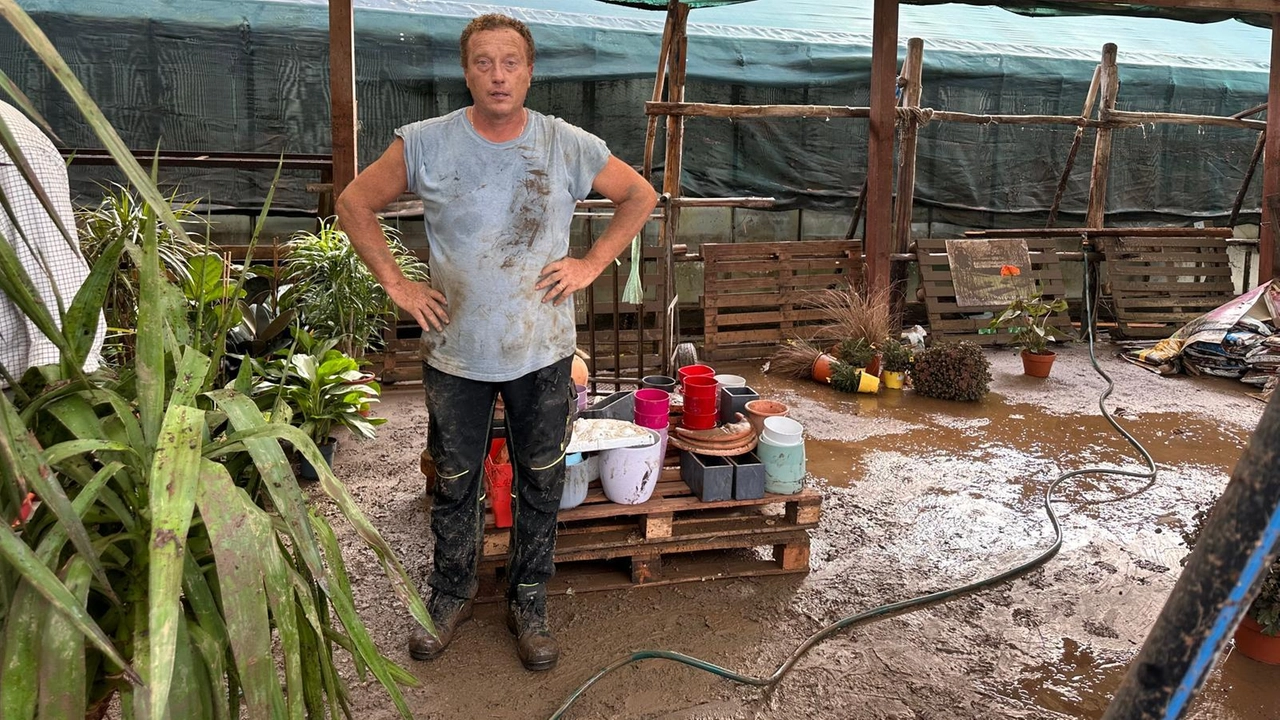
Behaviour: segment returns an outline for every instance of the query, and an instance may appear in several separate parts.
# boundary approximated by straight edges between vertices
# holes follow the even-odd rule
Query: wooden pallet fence
[[[985,312],[999,313],[1005,309],[1005,305],[997,305],[961,308],[957,303],[955,287],[944,238],[922,238],[917,241],[917,259],[930,330],[936,340],[967,340],[986,345],[1006,344],[1010,338],[1008,332],[986,333],[990,318],[976,317]],[[1037,237],[1026,239],[1033,275],[1046,299],[1066,298],[1066,291],[1055,238]],[[1068,333],[1074,332],[1069,315],[1063,312],[1054,315],[1048,323]]]
[[[581,506],[560,512],[556,554],[557,574],[548,587],[551,594],[627,588],[642,585],[662,585],[722,578],[773,575],[808,572],[810,531],[818,526],[822,494],[810,489],[796,495],[767,495],[762,499],[705,503],[698,500],[679,477],[679,467],[667,466],[651,500],[640,505],[618,505],[607,500],[596,482]],[[500,600],[505,589],[503,572],[511,542],[511,531],[495,527],[490,514],[484,535],[480,564],[481,601]],[[770,547],[771,560],[725,551]]]
[[[1101,240],[1110,290],[1116,309],[1117,336],[1128,338],[1166,338],[1187,322],[1223,304],[1236,295],[1225,238],[1207,237],[1170,237],[1160,238],[1126,237],[1105,238]]]
[[[797,336],[807,336],[825,318],[808,297],[815,291],[843,286],[850,281],[860,285],[862,275],[861,242],[845,240],[816,240],[768,243],[708,243],[701,246],[704,263],[704,356],[711,361],[767,358],[772,354],[779,343]]]

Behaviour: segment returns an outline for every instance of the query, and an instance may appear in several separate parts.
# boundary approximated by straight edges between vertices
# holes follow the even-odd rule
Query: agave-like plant
[[[46,38],[14,0],[0,0],[0,13],[28,42],[61,81],[145,202],[142,221],[135,363],[117,374],[81,372],[117,262],[133,240],[121,236],[105,249],[59,320],[38,300],[8,237],[0,237],[0,289],[61,351],[61,364],[30,369],[20,381],[8,375],[14,397],[0,396],[0,718],[82,718],[96,714],[117,694],[125,719],[350,717],[347,691],[335,668],[335,650],[349,652],[358,670],[370,673],[385,687],[403,717],[412,717],[398,686],[415,682],[412,676],[379,653],[358,614],[334,529],[300,491],[280,443],[285,440],[320,470],[320,487],[382,563],[391,586],[420,624],[434,632],[423,602],[391,550],[325,465],[316,447],[300,429],[265,419],[249,396],[249,363],[227,387],[214,386],[223,342],[205,343],[206,333],[194,331],[182,295],[161,270],[159,226],[181,233],[182,225]],[[0,143],[21,168],[25,163],[9,129],[0,121]],[[31,105],[0,72],[0,86],[36,118]],[[37,195],[44,192],[23,169]]]

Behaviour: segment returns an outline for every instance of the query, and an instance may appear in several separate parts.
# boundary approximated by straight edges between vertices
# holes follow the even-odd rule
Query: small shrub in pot
[[[924,396],[947,400],[974,401],[982,399],[988,392],[991,379],[990,364],[980,347],[971,342],[962,341],[953,343],[941,343],[933,346],[916,355],[912,369],[913,386],[917,392]]]

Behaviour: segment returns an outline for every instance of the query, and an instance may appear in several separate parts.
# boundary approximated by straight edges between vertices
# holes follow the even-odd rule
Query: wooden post
[[[687,51],[687,21],[690,7],[681,3],[676,6],[675,20],[672,33],[668,65],[669,71],[668,97],[671,102],[683,102],[684,98]],[[672,198],[678,198],[681,194],[684,116],[669,116],[667,122],[667,142],[663,190]],[[670,209],[672,215],[678,214],[678,209],[674,207]],[[674,238],[667,238],[669,244]]]
[[[1255,145],[1255,149],[1247,168],[1227,222],[1227,227],[1233,227],[1237,224],[1239,216],[1253,178],[1261,159],[1266,142],[1267,132],[1260,133]]]
[[[1109,171],[1112,141],[1110,128],[1099,128],[1097,132],[1094,157],[1091,175],[1089,199],[1085,226],[1091,228],[1104,228],[1107,185]],[[1102,100],[1099,112],[1099,119],[1104,121],[1110,119],[1110,114],[1115,108],[1119,82],[1117,64],[1117,46],[1112,43],[1104,44],[1101,68],[1101,94]]]
[[[673,33],[673,29],[679,4],[677,0],[670,0],[660,47],[658,66],[652,98],[653,102],[661,101],[670,65],[671,42]],[[647,179],[651,179],[653,154],[658,120],[658,115],[649,115],[645,143],[642,174]]]
[[[897,188],[895,211],[893,253],[899,254],[908,252],[911,242],[919,124],[913,116],[908,116],[900,130]],[[907,52],[902,71],[902,105],[910,111],[919,108],[922,94],[923,39],[919,38],[910,38],[907,43]],[[905,310],[907,267],[906,263],[890,263],[890,286],[893,290],[892,299],[894,322],[900,325]]]
[[[1270,202],[1271,198],[1280,193],[1280,12],[1273,15],[1273,29],[1271,45],[1270,83],[1267,116],[1266,144],[1263,159],[1263,221],[1260,234],[1259,284],[1274,278],[1280,265],[1280,243],[1275,242],[1277,226],[1280,222]]]
[[[870,122],[866,211],[865,246],[868,292],[889,288],[890,278],[890,252],[892,245],[892,201],[896,105],[895,92],[897,73],[898,22],[899,16],[898,0],[875,0],[874,9],[870,90]]]
[[[333,164],[333,184],[332,195],[335,200],[357,174],[356,104],[355,89],[353,0],[329,0],[331,123],[331,133]]]
[[[900,137],[897,188],[897,195],[895,203],[894,253],[906,253],[911,239],[911,229],[916,171],[916,153],[918,141],[919,125],[915,120],[909,118],[902,126]],[[905,84],[903,88],[903,106],[909,109],[919,108],[922,92],[922,66],[923,40],[919,38],[910,38],[907,44],[907,53],[901,74]]]
[[[1084,126],[1079,126],[1075,131],[1072,142],[1049,212],[1046,228],[1050,228],[1055,224],[1060,205],[1084,135]],[[1081,118],[1087,118],[1092,114],[1101,79],[1101,65],[1095,68],[1081,114]]]

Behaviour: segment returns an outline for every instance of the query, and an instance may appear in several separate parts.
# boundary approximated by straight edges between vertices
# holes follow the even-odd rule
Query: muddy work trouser
[[[428,583],[432,588],[461,598],[474,597],[477,587],[477,564],[482,545],[484,510],[483,462],[489,447],[491,418],[499,392],[504,400],[508,450],[514,471],[512,486],[513,534],[507,568],[510,585],[545,583],[553,576],[557,513],[565,479],[565,448],[569,439],[575,399],[571,377],[571,357],[511,381],[497,383],[474,381],[444,373],[424,364],[424,382],[429,420],[428,447],[437,469],[431,523],[435,539],[434,569]]]

